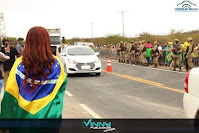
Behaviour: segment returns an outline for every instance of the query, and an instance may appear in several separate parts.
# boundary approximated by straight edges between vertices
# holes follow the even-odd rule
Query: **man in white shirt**
[[[63,43],[62,46],[58,48],[59,53],[66,53],[66,47]]]
[[[158,47],[159,54],[161,52],[162,48],[162,46],[160,44]]]
[[[162,63],[161,58],[162,54],[161,56],[162,47],[159,43],[158,47],[159,57],[158,61],[160,65]]]
[[[17,43],[16,48],[17,52],[21,55],[19,56],[22,56],[24,47],[23,42],[24,39],[23,38],[19,38],[18,41],[18,45]]]

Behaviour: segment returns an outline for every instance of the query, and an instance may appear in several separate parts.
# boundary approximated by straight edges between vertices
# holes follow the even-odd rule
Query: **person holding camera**
[[[9,42],[9,40],[7,39],[3,39],[2,44],[3,42],[3,47],[1,48],[1,52],[5,54],[6,54],[5,48],[9,48],[10,52],[10,59],[6,61],[3,63],[4,71],[4,85],[6,85],[8,76],[9,76],[10,71],[16,59],[16,57],[20,55],[17,51],[15,47],[10,47]]]
[[[0,94],[4,85],[3,78],[4,80],[4,66],[3,62],[4,62],[10,59],[10,49],[8,43],[5,43],[5,39],[2,41],[4,45],[2,48],[4,51],[5,52],[0,52]]]

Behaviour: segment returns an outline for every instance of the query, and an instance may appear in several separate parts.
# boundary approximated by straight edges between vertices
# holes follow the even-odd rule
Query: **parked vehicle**
[[[185,91],[183,100],[183,104],[186,117],[189,118],[199,118],[199,89],[198,85],[199,81],[199,68],[194,68],[190,70],[187,74],[185,79],[185,83],[184,85]]]
[[[51,50],[54,55],[57,55],[58,48],[61,46],[61,32],[59,28],[57,29],[47,29],[48,32],[50,37],[51,46]]]
[[[98,77],[101,73],[101,62],[99,58],[96,56],[100,54],[99,53],[95,53],[90,47],[86,46],[66,46],[66,50],[63,50],[66,52],[59,54],[63,57],[65,57],[63,63],[65,71],[68,74],[85,73],[95,73]]]

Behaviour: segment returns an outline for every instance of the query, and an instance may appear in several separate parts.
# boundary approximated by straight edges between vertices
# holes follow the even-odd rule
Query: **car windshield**
[[[94,55],[94,52],[91,48],[87,47],[72,47],[74,48],[69,48],[68,51],[68,55]]]

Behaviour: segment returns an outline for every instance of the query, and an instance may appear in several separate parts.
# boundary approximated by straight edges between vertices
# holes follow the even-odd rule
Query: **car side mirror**
[[[95,53],[96,57],[97,56],[101,54],[98,52]]]

